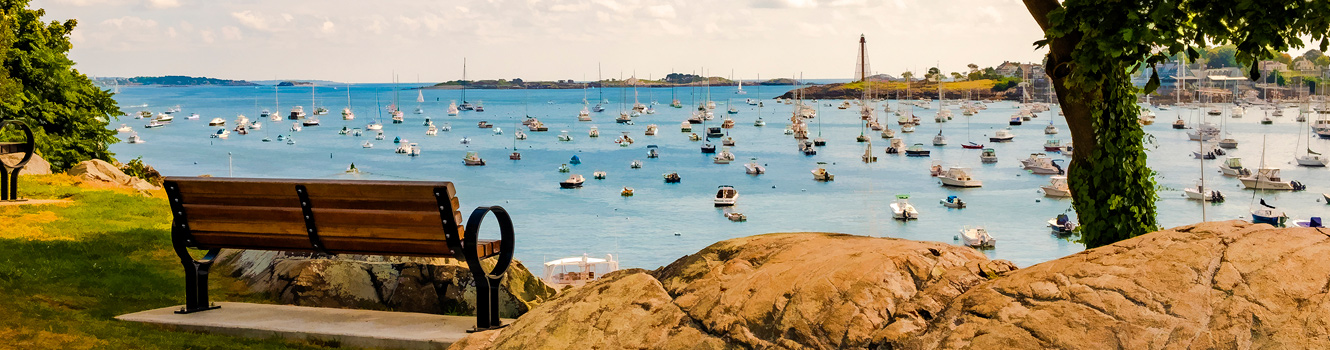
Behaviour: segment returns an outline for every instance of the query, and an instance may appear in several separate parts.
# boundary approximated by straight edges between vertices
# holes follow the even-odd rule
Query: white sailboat
[[[346,85],[347,95],[347,107],[344,108],[341,113],[343,120],[354,120],[355,116],[351,108],[352,104],[351,103],[351,95],[350,88],[349,84]]]

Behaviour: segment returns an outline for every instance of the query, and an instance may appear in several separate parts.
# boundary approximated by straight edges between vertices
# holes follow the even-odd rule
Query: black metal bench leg
[[[9,196],[9,200],[19,200],[19,197],[17,195],[17,189],[18,175],[22,167],[17,168],[13,168],[9,175],[10,179],[10,183],[9,188],[10,192]]]
[[[7,167],[0,165],[0,201],[9,200],[9,192],[10,194],[9,185],[9,173]]]
[[[214,260],[220,249],[213,249],[208,252],[202,260],[195,260],[187,254],[181,256],[181,262],[185,270],[186,305],[174,313],[185,314],[215,309],[220,307],[210,304],[209,295],[208,276]]]
[[[496,277],[488,274],[486,277],[489,285],[490,304],[488,316],[490,320],[489,324],[491,329],[503,327],[504,326],[499,315],[499,292],[501,285],[502,275]]]
[[[467,333],[488,330],[490,327],[490,306],[493,304],[489,301],[491,296],[489,279],[482,276],[475,276],[474,279],[476,286],[476,315],[477,321],[476,328],[468,331]]]

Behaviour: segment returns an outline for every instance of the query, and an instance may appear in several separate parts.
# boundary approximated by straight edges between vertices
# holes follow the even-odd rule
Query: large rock
[[[1204,223],[1157,232],[1026,268],[975,288],[956,299],[919,336],[898,338],[895,349],[965,348],[1058,349],[1291,349],[1330,348],[1330,249],[1329,231],[1306,228],[1275,229],[1269,226],[1233,221]]]
[[[991,261],[972,249],[939,243],[824,233],[765,234],[720,242],[650,273],[625,271],[573,290],[519,318],[508,328],[474,335],[453,348],[855,348],[870,347],[890,335],[919,329],[950,300],[971,287],[1015,268],[1003,260]]]
[[[431,313],[473,314],[475,302],[474,278],[464,262],[453,259],[342,255],[332,256],[310,253],[228,250],[219,260],[218,269],[234,276],[246,283],[251,291],[270,295],[283,303],[306,306],[378,309]],[[514,261],[500,286],[500,317],[516,317],[554,296],[556,291],[531,274],[520,262]],[[494,259],[481,261],[487,270],[493,267]]]
[[[45,160],[38,154],[34,153],[29,161],[24,166],[19,176],[26,175],[45,175],[52,174],[50,163]],[[21,161],[23,157],[23,153],[9,153],[0,155],[0,163],[11,165],[16,164]]]
[[[67,174],[80,177],[87,181],[98,182],[118,186],[122,186],[141,191],[151,191],[159,188],[141,179],[128,175],[110,163],[100,160],[94,159],[82,162],[70,169]]]
[[[593,284],[574,289],[524,315],[507,328],[474,334],[453,345],[449,349],[713,349],[730,348],[725,342],[700,330],[695,321],[679,308],[657,280],[643,270],[635,269],[609,273]]]

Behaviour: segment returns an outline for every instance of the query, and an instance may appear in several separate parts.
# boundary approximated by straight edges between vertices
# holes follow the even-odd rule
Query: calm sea
[[[461,98],[461,90],[423,90],[425,103],[416,103],[416,90],[395,91],[392,84],[359,84],[348,87],[356,120],[343,122],[338,112],[348,104],[347,86],[314,87],[314,103],[332,110],[318,126],[291,133],[291,120],[265,121],[261,131],[224,140],[209,138],[208,120],[219,116],[231,124],[239,113],[255,119],[263,108],[285,115],[296,104],[311,112],[311,87],[280,88],[281,107],[275,107],[274,87],[122,87],[116,98],[126,112],[159,111],[178,104],[182,109],[172,126],[142,129],[146,121],[125,118],[110,125],[130,124],[147,143],[110,146],[121,161],[141,156],[165,175],[340,179],[443,180],[456,182],[464,213],[475,206],[502,205],[515,216],[517,231],[517,257],[540,274],[540,262],[568,256],[617,254],[623,267],[655,268],[721,240],[770,232],[822,231],[953,243],[964,225],[983,225],[999,240],[986,255],[1026,266],[1079,252],[1084,246],[1051,235],[1044,222],[1070,209],[1070,200],[1046,198],[1038,191],[1050,178],[1021,170],[1018,160],[1041,150],[1046,138],[1070,139],[1064,120],[1048,112],[1014,129],[1015,143],[986,143],[987,136],[1006,126],[1014,104],[1002,101],[970,118],[957,114],[951,123],[933,123],[934,110],[915,109],[924,122],[914,134],[898,133],[908,144],[925,143],[933,157],[915,158],[883,154],[887,142],[869,130],[879,162],[867,165],[859,160],[865,146],[854,141],[861,131],[856,109],[838,110],[839,101],[822,101],[818,118],[811,121],[811,133],[830,140],[814,157],[800,154],[792,137],[782,134],[792,108],[770,101],[789,87],[748,87],[749,95],[734,95],[734,86],[709,89],[717,104],[715,126],[725,117],[726,102],[732,100],[740,110],[729,133],[738,143],[732,150],[738,160],[728,165],[715,164],[678,127],[692,108],[669,108],[672,96],[694,107],[704,91],[687,88],[637,89],[640,102],[658,101],[657,114],[638,117],[632,126],[613,123],[623,100],[631,108],[633,89],[575,90],[468,90],[467,100],[483,102],[486,111],[446,116],[446,105]],[[1201,221],[1203,207],[1208,220],[1246,219],[1254,198],[1263,198],[1297,218],[1327,215],[1327,206],[1318,199],[1327,191],[1325,170],[1296,167],[1293,152],[1306,147],[1306,129],[1293,121],[1297,111],[1290,109],[1272,125],[1259,125],[1263,111],[1252,109],[1242,118],[1218,118],[1242,145],[1231,153],[1255,169],[1264,153],[1266,164],[1284,169],[1284,177],[1308,184],[1308,191],[1255,193],[1241,189],[1237,179],[1220,177],[1213,159],[1203,165],[1189,154],[1198,146],[1169,125],[1180,113],[1193,126],[1198,112],[1178,109],[1159,112],[1158,122],[1145,128],[1154,139],[1149,151],[1149,165],[1160,174],[1159,222],[1166,228]],[[927,173],[934,162],[970,167],[983,188],[947,189]],[[734,185],[741,194],[734,210],[748,215],[748,222],[729,222],[711,202],[718,185]],[[1193,185],[1201,174],[1229,198],[1220,205],[1186,200],[1181,189]],[[922,219],[906,222],[892,220],[889,205],[897,194],[909,194]],[[576,154],[583,161],[572,172],[588,177],[584,189],[560,189],[557,183],[569,176],[556,170]],[[342,126],[362,127],[377,118],[385,123],[386,140],[338,135]],[[541,118],[550,132],[528,132],[530,139],[516,142],[512,134],[526,115]],[[594,122],[575,121],[584,96],[591,101],[608,100],[605,113],[593,113]],[[986,144],[999,152],[998,164],[980,164],[979,151],[960,148],[967,139]],[[394,136],[420,144],[422,155],[414,158],[394,153]],[[380,110],[399,99],[407,121],[394,126]],[[426,137],[423,122],[428,116],[437,124],[450,123],[453,130]],[[836,181],[815,183],[810,171],[824,161]],[[479,151],[489,165],[468,168],[460,161],[467,151]],[[937,202],[950,195],[962,196],[969,208],[948,210]],[[752,158],[767,166],[766,175],[745,175],[743,164]],[[623,131],[638,141],[630,147],[620,147],[612,141]],[[677,172],[684,178],[681,184],[663,184],[662,173]],[[939,129],[950,139],[949,147],[930,146]],[[1312,138],[1311,149],[1330,153],[1330,141]],[[475,126],[482,119],[503,130],[501,136]],[[292,134],[297,144],[259,140]],[[647,159],[646,146],[659,145],[661,158]],[[742,103],[745,98],[765,99],[764,109]],[[356,177],[343,173],[351,162],[364,172]],[[1050,121],[1062,131],[1057,136],[1042,133]],[[658,136],[642,135],[648,124],[659,124]],[[506,159],[515,146],[524,156],[519,162]],[[562,129],[574,137],[570,143],[555,140]],[[608,172],[607,180],[590,179],[596,169]],[[619,196],[623,186],[636,188],[634,197]],[[602,137],[588,138],[589,127],[598,125]],[[765,128],[751,125],[760,114],[769,123]],[[882,120],[898,131],[894,116],[885,114]],[[632,160],[643,160],[646,166],[630,170]],[[483,235],[498,236],[491,222]],[[200,120],[184,120],[191,113],[201,114]],[[458,142],[464,136],[474,140],[469,146]],[[412,114],[418,104],[425,113]],[[368,139],[375,147],[361,148]]]

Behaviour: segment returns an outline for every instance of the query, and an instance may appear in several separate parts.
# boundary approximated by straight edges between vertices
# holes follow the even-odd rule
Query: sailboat
[[[347,107],[344,108],[341,113],[344,120],[354,120],[355,116],[351,108],[351,97],[349,84],[346,85],[347,95]]]
[[[404,116],[400,109],[400,90],[397,84],[397,77],[394,73],[394,99],[393,103],[390,107],[390,111],[391,121],[394,124],[400,124],[404,122]]]
[[[324,115],[329,112],[327,108],[323,107],[315,107],[316,103],[315,86],[311,84],[311,107],[314,108],[313,115]]]
[[[744,95],[748,93],[743,89],[742,81],[740,80],[738,81],[737,82],[737,88],[735,92],[735,94],[740,95]],[[731,79],[733,79],[733,72],[732,70]]]
[[[609,101],[605,100],[603,95],[604,87],[600,64],[598,62],[598,88],[599,100],[597,104],[591,110],[598,113],[605,111],[603,104]]]
[[[1304,131],[1300,128],[1300,132],[1304,135],[1307,145],[1305,152],[1301,155],[1295,155],[1295,158],[1299,166],[1314,167],[1326,167],[1330,162],[1330,158],[1311,150],[1310,131]],[[1304,141],[1301,139],[1298,141],[1299,145]],[[1311,125],[1307,123],[1302,123],[1305,125]]]
[[[275,107],[274,111],[268,115],[270,121],[280,121],[281,119],[280,111],[281,107],[280,102],[278,91],[279,91],[279,86],[274,86]]]
[[[462,103],[458,108],[463,111],[474,110],[473,105],[467,100],[466,95],[468,82],[466,79],[466,58],[464,58],[463,63],[463,75],[461,83],[462,87],[461,97]]]
[[[414,109],[414,114],[423,114],[423,110],[421,105],[420,104],[424,102],[423,91],[422,89],[418,89],[418,95],[416,101],[418,102],[418,106]]]

